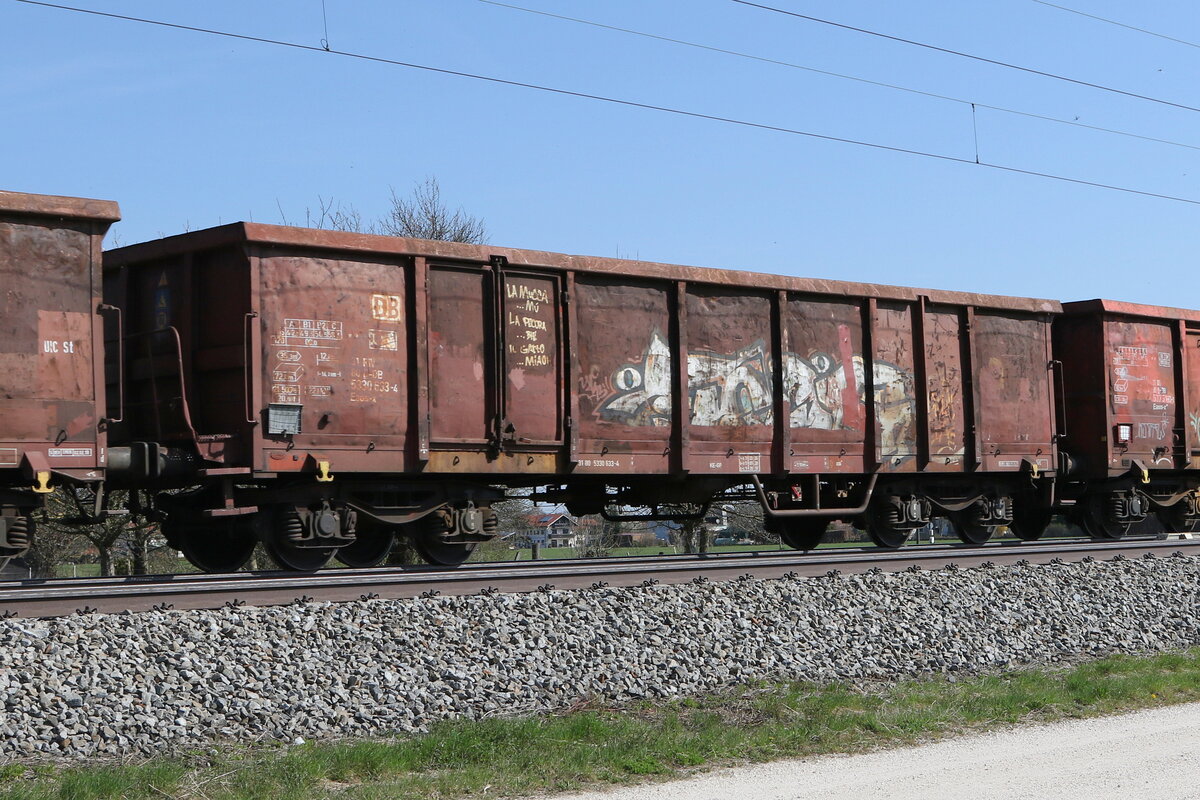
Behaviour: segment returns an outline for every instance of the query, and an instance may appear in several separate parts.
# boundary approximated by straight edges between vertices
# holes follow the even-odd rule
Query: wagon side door
[[[529,271],[503,270],[497,283],[503,288],[499,301],[502,322],[498,331],[501,337],[502,365],[498,390],[502,404],[499,435],[503,446],[514,450],[560,446],[563,442],[563,390],[564,382],[562,348],[561,280],[560,276]]]
[[[677,337],[672,328],[672,285],[633,281],[620,277],[576,273],[571,291],[573,304],[571,359],[574,366],[574,387],[577,406],[571,410],[578,439],[576,472],[659,473],[670,471],[675,402]]]
[[[558,274],[531,269],[506,267],[500,260],[487,266],[430,263],[427,279],[429,437],[431,470],[461,472],[554,472],[565,432],[564,391],[563,278]]]

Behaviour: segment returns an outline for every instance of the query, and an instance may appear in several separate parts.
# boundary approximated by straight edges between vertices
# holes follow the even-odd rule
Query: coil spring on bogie
[[[299,542],[305,540],[305,532],[304,525],[299,513],[296,509],[288,508],[283,513],[283,518],[281,528],[287,540],[293,542]]]
[[[7,531],[8,546],[15,549],[25,549],[30,545],[34,524],[32,518],[28,516],[17,516],[10,521]]]
[[[897,530],[902,529],[901,514],[901,508],[895,503],[887,503],[881,515],[883,524],[888,527]]]
[[[1110,518],[1117,519],[1123,518],[1126,515],[1125,504],[1123,500],[1119,495],[1114,494],[1109,496],[1108,501],[1108,506],[1107,510]]]
[[[499,521],[498,514],[490,507],[482,508],[483,516],[482,532],[489,536],[495,536],[499,530]]]
[[[1006,520],[1013,520],[1013,501],[1011,497],[1005,496],[1000,498],[997,509],[998,515],[997,519]]]
[[[442,507],[427,515],[423,520],[426,532],[435,536],[443,536],[454,529],[454,516],[452,511],[446,507]]]

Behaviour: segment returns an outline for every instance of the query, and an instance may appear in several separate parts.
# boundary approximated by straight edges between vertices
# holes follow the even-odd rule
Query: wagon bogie
[[[1165,497],[1152,497],[1157,503],[1155,514],[1160,524],[1167,533],[1187,533],[1200,532],[1200,491],[1192,490]]]

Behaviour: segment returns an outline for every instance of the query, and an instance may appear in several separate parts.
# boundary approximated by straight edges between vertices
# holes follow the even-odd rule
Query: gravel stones
[[[0,619],[0,757],[158,754],[195,749],[223,740],[282,742],[424,730],[433,721],[563,708],[585,697],[612,702],[702,693],[757,679],[903,679],[925,674],[991,671],[1124,652],[1160,651],[1200,645],[1200,558],[1173,558],[821,577],[412,599],[66,617],[52,620]]]

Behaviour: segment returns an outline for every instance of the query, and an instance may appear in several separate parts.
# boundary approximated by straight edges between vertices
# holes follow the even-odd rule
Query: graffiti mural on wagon
[[[772,363],[762,340],[729,354],[700,350],[688,353],[688,384],[690,424],[707,426],[771,425],[773,421]],[[783,358],[783,383],[791,428],[862,431],[865,418],[864,360],[861,354],[846,353],[842,358],[818,351],[805,356],[788,352]],[[634,427],[670,425],[672,398],[671,352],[667,340],[656,329],[640,361],[622,364],[604,381],[598,379],[599,369],[593,368],[582,389],[596,400],[594,414],[601,420]],[[873,393],[881,434],[881,449],[886,455],[906,448],[914,435],[915,405],[913,374],[892,364],[876,360],[873,366]]]

